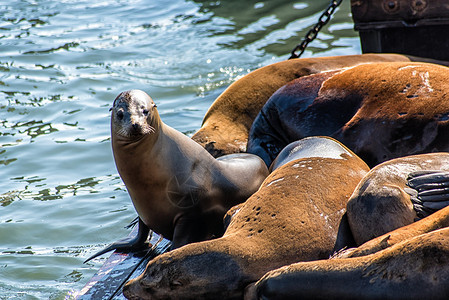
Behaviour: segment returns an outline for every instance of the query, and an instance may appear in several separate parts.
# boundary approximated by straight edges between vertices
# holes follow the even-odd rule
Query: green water
[[[126,235],[128,231],[124,227],[136,216],[133,206],[117,173],[111,153],[108,110],[117,94],[128,89],[141,89],[149,93],[156,102],[163,121],[189,136],[199,128],[205,112],[217,96],[232,82],[254,69],[287,58],[291,49],[314,23],[328,4],[328,0],[290,1],[136,1],[84,1],[37,1],[0,0],[0,289],[0,299],[62,299],[80,289],[104,262],[104,257],[85,264],[83,260],[108,243]],[[331,22],[307,50],[303,57],[351,54],[360,53],[360,45],[350,17],[349,1],[344,1]]]

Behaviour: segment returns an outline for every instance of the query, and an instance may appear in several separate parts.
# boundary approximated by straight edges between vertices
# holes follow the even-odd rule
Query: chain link
[[[291,55],[288,59],[298,58],[302,55],[309,43],[315,39],[322,28],[324,26],[328,23],[336,9],[340,5],[343,0],[332,0],[330,4],[322,14],[319,18],[318,21],[313,28],[308,31],[303,40],[300,44],[296,45],[294,49],[292,50]],[[295,53],[299,50],[299,54]]]

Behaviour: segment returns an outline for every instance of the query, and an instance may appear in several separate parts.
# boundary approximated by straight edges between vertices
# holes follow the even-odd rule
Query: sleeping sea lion
[[[229,208],[244,201],[256,191],[268,174],[266,166],[259,157],[249,154],[234,154],[215,159],[201,146],[183,134],[163,123],[160,118],[154,102],[144,91],[133,90],[120,93],[112,106],[111,130],[113,154],[118,171],[126,186],[140,219],[137,240],[115,243],[99,253],[116,249],[130,249],[140,246],[145,241],[148,228],[162,235],[172,241],[172,249],[189,243],[205,240],[223,235],[223,216]]]
[[[371,167],[387,160],[408,155],[449,150],[449,69],[445,66],[423,63],[390,62],[365,64],[342,70],[312,75],[293,80],[275,92],[260,111],[251,128],[248,144],[248,152],[259,155],[269,165],[277,155],[288,143],[308,136],[321,135],[330,136],[340,141],[362,158]]]
[[[350,248],[335,254],[333,257],[338,258],[344,258],[357,257],[372,254],[392,246],[408,239],[436,230],[447,227],[449,227],[449,208],[448,206],[436,212],[431,215],[406,226],[400,228],[368,241],[356,248]]]
[[[149,262],[144,273],[127,283],[124,288],[124,295],[130,299],[242,299],[245,285],[256,280],[269,270],[297,261],[306,261],[327,258],[331,253],[337,238],[337,233],[340,220],[345,211],[346,202],[359,181],[368,171],[367,165],[343,145],[332,139],[321,137],[314,137],[298,141],[286,147],[285,164],[279,160],[277,167],[265,180],[258,191],[233,212],[232,218],[223,237],[213,240],[190,244],[159,256]]]
[[[283,267],[269,272],[254,285],[247,287],[244,300],[251,300],[262,299],[267,300],[310,299],[396,299],[447,299],[449,292],[449,228],[443,228],[408,239],[376,253],[364,256],[351,258],[341,258],[309,262],[302,262]]]
[[[293,59],[272,64],[255,70],[230,85],[214,102],[207,112],[203,120],[202,127],[191,138],[199,143],[215,157],[226,154],[241,152],[246,152],[249,130],[255,118],[270,96],[278,89],[293,79],[325,71],[333,70],[374,62],[389,62],[398,61],[407,62],[418,59],[396,54],[364,54],[360,55],[354,55],[327,57]]]
[[[407,184],[407,179],[409,174],[419,172],[433,170],[449,171],[449,153],[432,153],[430,154],[412,155],[391,160],[383,163],[370,170],[370,172],[362,179],[349,200],[347,206],[347,217],[352,234],[357,245],[359,245],[393,230],[410,224],[423,217],[422,213],[430,209],[438,203],[447,206],[449,202],[444,199],[423,199],[426,201],[412,201],[410,188]],[[415,188],[420,189],[420,185],[416,185],[416,181],[421,177],[416,177],[410,181]]]

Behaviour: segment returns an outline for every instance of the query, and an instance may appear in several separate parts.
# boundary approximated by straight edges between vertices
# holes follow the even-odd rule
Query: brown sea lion
[[[419,235],[431,232],[432,231],[446,227],[449,227],[449,205],[431,215],[409,225],[400,228],[368,241],[357,248],[353,248],[342,251],[336,254],[334,257],[339,258],[344,258],[357,257],[372,254],[392,246],[396,244]]]
[[[259,190],[234,212],[229,225],[223,237],[208,241],[190,244],[159,256],[150,261],[144,273],[127,283],[124,289],[124,295],[130,299],[242,299],[245,285],[256,280],[269,270],[289,263],[327,258],[331,253],[334,246],[341,217],[345,211],[345,205],[357,183],[368,171],[366,164],[344,146],[333,139],[314,137],[296,142],[286,148],[286,165],[279,161],[278,167],[266,178]],[[299,159],[289,160],[296,155]]]
[[[325,260],[310,262],[302,262],[283,267],[268,273],[255,284],[248,287],[246,291],[245,300],[251,300],[262,299],[266,300],[311,299],[441,299],[447,299],[449,294],[449,228],[444,228],[408,239],[384,250],[366,256]]]
[[[111,129],[113,154],[118,171],[126,186],[140,219],[138,239],[131,241],[126,241],[114,244],[99,253],[115,249],[128,249],[141,245],[148,233],[147,227],[172,241],[172,249],[189,243],[205,240],[223,235],[223,217],[228,209],[237,204],[244,201],[257,190],[268,174],[266,166],[259,157],[249,154],[232,154],[215,159],[201,146],[183,134],[163,123],[160,118],[154,102],[144,91],[132,90],[117,95],[112,108]]]
[[[359,245],[393,230],[410,224],[424,216],[421,214],[430,209],[438,203],[443,206],[447,206],[449,202],[444,199],[424,199],[424,202],[412,201],[409,193],[412,193],[407,185],[407,177],[409,173],[430,170],[436,170],[449,171],[449,153],[432,153],[404,157],[391,160],[381,164],[370,170],[357,187],[348,202],[347,207],[347,215],[352,234],[357,245]],[[417,176],[412,182],[418,180]]]
[[[438,65],[423,63],[390,62],[382,63],[363,64],[337,72],[322,73],[296,79],[276,91],[266,103],[252,125],[248,143],[248,152],[259,155],[269,165],[284,146],[291,142],[308,136],[321,135],[330,136],[340,141],[362,158],[370,167],[397,157],[415,154],[449,150],[449,72],[449,68]]]
[[[393,54],[365,54],[361,55],[355,55],[313,58],[293,59],[272,64],[258,69],[248,74],[232,84],[218,97],[209,109],[204,117],[202,127],[191,137],[204,147],[215,157],[225,154],[245,152],[250,128],[255,118],[270,96],[279,88],[296,78],[325,71],[334,70],[366,63],[376,62],[411,61],[407,56]]]

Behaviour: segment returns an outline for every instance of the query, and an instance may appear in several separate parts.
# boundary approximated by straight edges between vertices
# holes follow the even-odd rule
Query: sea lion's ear
[[[154,102],[153,104],[153,107],[156,108],[157,108],[157,106]]]
[[[111,107],[110,106],[109,111],[112,111],[113,109],[113,107]]]

